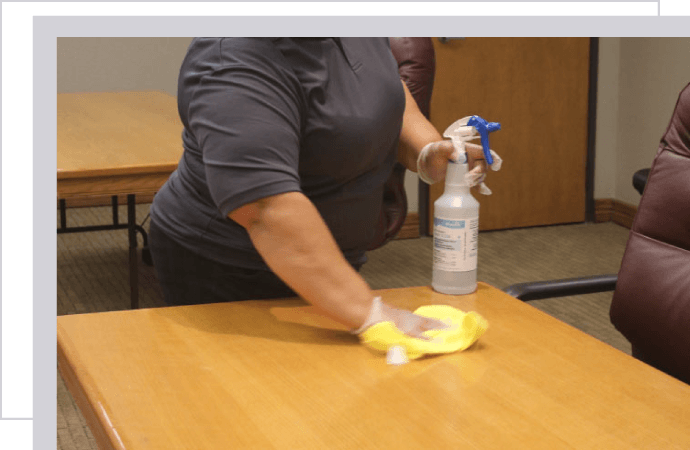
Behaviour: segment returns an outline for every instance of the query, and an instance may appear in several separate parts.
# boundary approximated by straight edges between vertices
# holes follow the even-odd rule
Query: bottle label
[[[433,263],[436,269],[454,272],[463,272],[475,270],[477,266],[478,228],[478,218],[468,219],[448,219],[435,217],[433,235]]]

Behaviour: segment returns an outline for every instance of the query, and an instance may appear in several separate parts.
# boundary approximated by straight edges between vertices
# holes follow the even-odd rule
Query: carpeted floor
[[[620,265],[628,235],[628,230],[612,223],[580,224],[480,233],[478,279],[500,288],[520,282],[603,274],[616,273]],[[129,309],[127,231],[115,231],[58,235],[57,268],[57,315]],[[374,289],[426,285],[431,284],[432,238],[406,240],[397,240],[369,254],[369,261],[362,270],[362,274]],[[530,304],[626,353],[630,354],[630,344],[610,325],[608,313],[612,292],[535,301]],[[98,448],[59,373],[57,379],[57,433],[59,450],[87,450]],[[140,263],[140,302],[142,307],[163,306],[153,269]],[[88,225],[107,223],[111,216],[109,207],[68,209],[68,226]],[[140,220],[147,215],[149,205],[139,205],[136,212]],[[127,217],[123,207],[119,217]]]

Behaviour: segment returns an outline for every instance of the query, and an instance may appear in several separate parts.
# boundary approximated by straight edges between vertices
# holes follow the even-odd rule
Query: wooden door
[[[490,135],[491,146],[504,160],[502,171],[490,173],[486,183],[494,193],[486,197],[474,191],[474,195],[480,203],[480,230],[490,230],[585,221],[585,181],[586,173],[589,54],[589,38],[467,38],[442,43],[434,37],[436,56],[436,75],[431,105],[431,121],[441,133],[458,118],[476,114],[488,120],[501,123],[503,129]],[[438,183],[430,188],[430,223],[433,223],[433,202],[443,193],[443,183]]]

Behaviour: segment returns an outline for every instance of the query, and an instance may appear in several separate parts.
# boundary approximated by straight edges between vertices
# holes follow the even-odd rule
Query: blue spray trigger
[[[489,139],[489,133],[502,129],[500,123],[494,122],[488,122],[484,119],[475,115],[470,118],[467,123],[468,126],[473,126],[480,135],[482,146],[486,161],[490,166],[494,162],[490,152]]]

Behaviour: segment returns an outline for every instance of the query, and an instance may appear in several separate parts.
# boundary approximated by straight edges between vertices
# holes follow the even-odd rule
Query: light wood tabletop
[[[181,133],[183,128],[178,115],[176,98],[164,92],[150,91],[130,92],[63,93],[57,95],[57,162],[58,198],[127,194],[154,194],[176,168],[183,151]]]
[[[121,92],[61,93],[57,95],[57,198],[60,211],[60,226],[57,233],[113,230],[127,227],[129,238],[129,270],[131,307],[138,308],[137,231],[144,239],[144,254],[148,255],[147,235],[143,227],[136,224],[136,197],[150,201],[176,168],[183,151],[181,132],[183,127],[179,118],[176,98],[164,92],[150,91]],[[105,197],[112,198],[113,224],[72,227],[67,226],[66,209],[68,200],[73,205],[93,204]],[[120,224],[118,214],[118,197],[127,195],[127,224]]]
[[[101,447],[121,449],[335,448],[562,449],[690,449],[690,387],[482,282],[476,294],[449,297],[423,287],[379,291],[387,302],[410,309],[429,304],[449,304],[461,309],[477,311],[489,320],[489,331],[465,352],[416,360],[402,366],[386,365],[385,357],[369,351],[340,325],[318,314],[299,299],[186,306],[65,316],[57,317],[58,359],[61,372]]]

